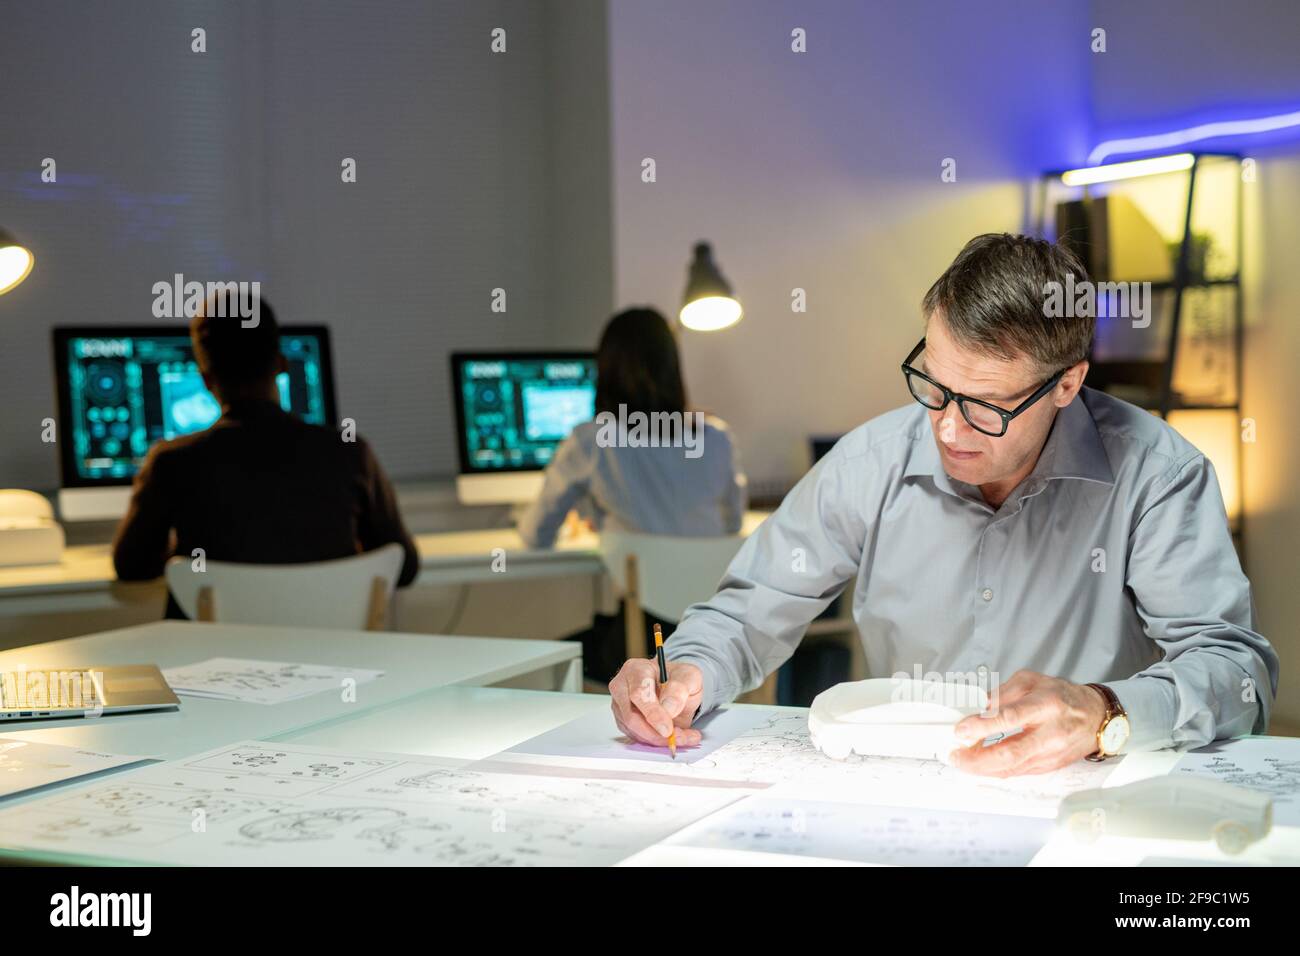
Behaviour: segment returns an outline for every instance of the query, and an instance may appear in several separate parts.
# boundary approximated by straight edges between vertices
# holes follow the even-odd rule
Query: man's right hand
[[[679,747],[697,747],[703,737],[699,731],[689,727],[702,700],[703,676],[698,666],[683,662],[667,663],[668,681],[661,689],[658,685],[658,666],[655,660],[638,658],[627,661],[609,684],[613,713],[619,729],[633,740],[656,746],[666,746],[669,733],[676,725],[676,742]]]

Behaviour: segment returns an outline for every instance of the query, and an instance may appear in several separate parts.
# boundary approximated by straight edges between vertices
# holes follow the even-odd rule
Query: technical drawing
[[[385,819],[404,816],[403,811],[381,807],[342,807],[307,811],[269,816],[243,825],[239,830],[240,835],[253,840],[277,842],[292,842],[330,839],[343,827],[364,820]]]

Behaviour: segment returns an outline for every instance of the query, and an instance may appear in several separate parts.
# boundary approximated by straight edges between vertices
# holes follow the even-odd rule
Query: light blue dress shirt
[[[886,413],[849,433],[804,477],[738,553],[712,600],[690,608],[667,644],[669,658],[696,663],[704,673],[703,713],[756,686],[792,654],[810,621],[852,582],[852,610],[872,677],[991,674],[990,688],[1024,668],[1081,683],[1105,682],[1128,712],[1132,733],[1124,751],[1195,747],[1223,737],[1265,732],[1278,681],[1278,657],[1256,629],[1251,592],[1234,549],[1212,464],[1160,418],[1087,387],[1056,418],[1035,468],[998,509],[986,504],[977,487],[950,478],[943,469],[926,410],[917,403]]]
[[[738,455],[724,421],[704,415],[697,457],[690,457],[682,447],[632,447],[614,444],[605,447],[598,441],[599,427],[595,421],[580,424],[560,446],[547,468],[541,495],[520,519],[518,530],[527,545],[534,548],[551,547],[568,512],[575,508],[597,528],[637,533],[688,536],[720,536],[739,533],[746,507],[746,486]]]

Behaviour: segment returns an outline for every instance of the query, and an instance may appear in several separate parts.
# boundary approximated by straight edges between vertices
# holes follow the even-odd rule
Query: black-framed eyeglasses
[[[1052,390],[1068,369],[1059,370],[1013,410],[1007,410],[987,402],[953,392],[910,365],[924,348],[927,340],[923,337],[901,365],[910,393],[920,404],[932,410],[941,411],[952,401],[956,402],[964,418],[975,430],[993,437],[1003,437],[1010,421],[1024,412]]]

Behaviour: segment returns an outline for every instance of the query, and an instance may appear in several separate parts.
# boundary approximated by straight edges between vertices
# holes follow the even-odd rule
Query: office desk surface
[[[529,550],[514,528],[502,528],[415,535],[421,559],[421,573],[416,583],[428,585],[465,583],[496,578],[492,561],[500,549],[505,552],[512,578],[602,574],[598,536],[591,532],[560,540],[554,549]],[[146,600],[158,601],[164,582],[123,583],[116,581],[109,544],[93,544],[67,547],[59,564],[0,568],[0,613],[14,614],[93,609]],[[767,516],[769,512],[749,511],[745,516],[741,534],[750,535]]]
[[[484,759],[594,710],[609,710],[608,696],[526,691],[484,687],[446,687],[415,696],[397,705],[347,719],[332,720],[304,730],[277,735],[274,740],[352,751],[376,750],[465,759]],[[1153,840],[1105,840],[1093,846],[1081,846],[1065,831],[1057,832],[1030,865],[1097,865],[1132,866],[1149,857],[1246,864],[1300,862],[1300,828],[1275,827],[1271,835],[1236,858],[1223,855],[1212,844]],[[732,852],[660,843],[628,858],[625,864],[676,866],[723,865],[812,865],[844,862],[752,852]],[[1169,773],[1180,757],[1176,752],[1165,751],[1127,755],[1104,785],[1111,787]],[[773,713],[806,713],[806,709],[732,704]],[[1294,743],[1300,759],[1299,738]]]
[[[549,668],[562,668],[580,659],[581,647],[569,642],[244,626],[167,621],[0,652],[0,670],[147,663],[167,668],[220,656],[345,666],[385,671],[383,677],[357,685],[355,702],[343,702],[341,693],[322,693],[272,706],[182,696],[180,710],[110,715],[94,719],[7,721],[0,725],[0,734],[106,752],[172,759],[242,739],[257,738],[302,728],[333,718],[355,716],[439,686],[455,684],[491,684]]]
[[[345,716],[299,731],[291,731],[268,738],[330,748],[379,751],[464,759],[483,759],[589,712],[610,709],[610,698],[602,694],[580,694],[465,686],[440,688],[410,698],[393,707],[350,718]]]
[[[347,751],[381,751],[474,760],[488,757],[589,712],[608,710],[609,698],[603,696],[450,685],[414,695],[393,705],[354,714],[343,713],[310,726],[280,732],[265,738],[276,742],[304,744]],[[1092,847],[1077,845],[1066,831],[1058,831],[1030,865],[1091,865],[1130,866],[1152,857],[1170,857],[1203,864],[1279,862],[1293,865],[1300,860],[1300,828],[1275,827],[1270,836],[1238,857],[1225,857],[1210,843],[1179,843],[1153,840],[1109,841],[1106,837]],[[677,866],[720,865],[843,865],[844,861],[756,852],[719,851],[664,841],[625,859],[624,864]],[[1179,755],[1161,752],[1126,756],[1107,786],[1167,773]],[[12,850],[3,854],[24,859],[67,860],[57,854]],[[771,712],[804,713],[800,708],[755,708]]]

